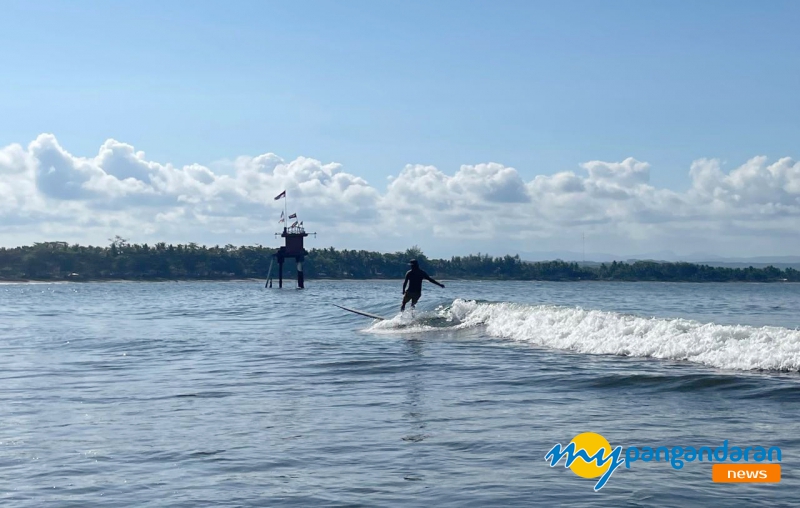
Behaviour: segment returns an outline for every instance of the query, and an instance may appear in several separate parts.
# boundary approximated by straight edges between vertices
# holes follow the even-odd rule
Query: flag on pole
[[[280,223],[284,222],[285,218],[284,220],[284,212],[282,211],[281,213],[281,217],[279,221],[279,223]]]
[[[299,226],[303,226],[303,221],[300,221]]]
[[[288,216],[289,219],[297,218],[297,214],[295,213],[292,214]]]
[[[298,223],[296,220],[295,222],[291,224],[290,228],[293,228],[297,226],[298,224]]]
[[[286,192],[285,190],[282,192],[273,199],[275,200],[279,200],[277,199],[285,198],[286,196]]]

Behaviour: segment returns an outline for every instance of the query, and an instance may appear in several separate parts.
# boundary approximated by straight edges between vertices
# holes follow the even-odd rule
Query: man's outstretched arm
[[[445,286],[432,278],[428,275],[426,273],[426,279],[431,282],[437,285],[442,288],[446,287]]]

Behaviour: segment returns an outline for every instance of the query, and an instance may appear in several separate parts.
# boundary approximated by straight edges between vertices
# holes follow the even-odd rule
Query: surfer
[[[423,280],[427,280],[437,285],[443,289],[445,286],[432,278],[424,271],[420,269],[416,258],[409,261],[411,268],[406,274],[402,291],[404,295],[401,306],[401,313],[405,310],[406,304],[410,301],[413,308],[421,296],[422,286]]]

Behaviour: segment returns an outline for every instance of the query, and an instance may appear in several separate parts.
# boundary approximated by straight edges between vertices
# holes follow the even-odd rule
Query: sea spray
[[[392,318],[381,321],[376,321],[370,326],[368,330],[375,333],[418,333],[436,330],[437,327],[432,326],[428,323],[433,319],[440,320],[437,312],[426,312],[417,310],[414,312],[408,311],[398,314]]]

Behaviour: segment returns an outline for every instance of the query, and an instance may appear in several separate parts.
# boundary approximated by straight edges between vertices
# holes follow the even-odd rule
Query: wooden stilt
[[[271,259],[270,264],[268,270],[268,274],[267,279],[265,284],[265,288],[270,287],[271,287],[272,277],[271,272],[275,258],[274,255]]]
[[[297,282],[300,289],[304,289],[304,285],[303,262],[303,257],[296,257],[297,269]]]

